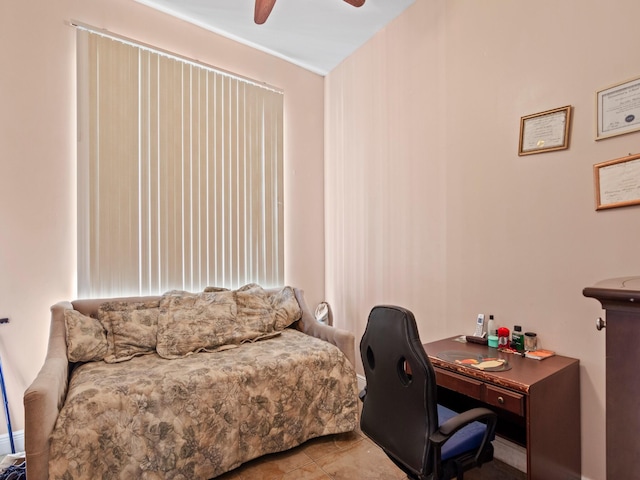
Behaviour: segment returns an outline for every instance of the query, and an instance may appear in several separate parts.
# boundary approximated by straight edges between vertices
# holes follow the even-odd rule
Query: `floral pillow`
[[[105,329],[100,321],[94,318],[85,315],[73,309],[68,309],[64,311],[66,331],[67,355],[69,362],[86,362],[103,360],[106,355],[108,350],[108,346]]]
[[[162,357],[168,359],[180,358],[201,351],[216,351],[234,347],[242,343],[272,337],[301,317],[301,310],[292,287],[285,287],[277,292],[267,291],[257,284],[249,284],[234,291],[209,287],[205,292],[194,294],[181,291],[170,291],[159,300],[134,302],[120,301],[105,302],[99,307],[97,320],[73,310],[66,312],[68,355],[71,362],[103,360],[108,363],[122,362],[137,356],[156,352]]]
[[[274,329],[279,331],[287,327],[302,317],[302,311],[296,297],[292,287],[287,286],[274,293],[270,293],[269,300],[274,313],[275,319]]]
[[[271,333],[275,332],[275,315],[267,294],[262,287],[256,284],[248,284],[235,291],[235,297],[237,308],[237,330],[239,334],[239,343],[250,340],[254,340]]]
[[[160,303],[160,313],[158,321],[157,343],[156,350],[161,357],[168,359],[181,358],[200,351],[215,351],[229,345],[234,346],[234,340],[238,335],[236,322],[237,310],[234,292],[229,291],[193,293],[173,291],[164,295]]]
[[[128,360],[136,356],[155,353],[159,313],[159,300],[131,302],[120,301],[106,302],[99,307],[98,317],[107,331],[108,352],[104,359],[108,363],[116,363]]]

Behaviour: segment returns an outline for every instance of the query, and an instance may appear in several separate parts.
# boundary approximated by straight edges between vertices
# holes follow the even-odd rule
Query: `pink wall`
[[[640,75],[640,66],[634,60],[638,44],[636,22],[640,12],[638,1],[541,0],[536,2],[444,0],[420,0],[326,77],[325,126],[327,297],[335,312],[360,338],[370,309],[377,304],[394,302],[415,312],[423,340],[471,332],[476,313],[494,314],[499,323],[538,332],[542,345],[581,360],[583,476],[594,480],[605,478],[604,443],[604,334],[595,330],[594,319],[602,313],[598,303],[582,296],[582,289],[604,278],[640,274],[640,206],[595,212],[592,164],[638,152],[639,132],[594,142],[595,91]],[[522,157],[517,156],[520,117],[570,104],[574,107],[570,149]]]
[[[285,199],[286,283],[305,288],[311,306],[324,299],[323,188],[323,78],[284,61],[154,11],[131,0],[58,0],[35,2],[3,1],[0,5],[0,296],[0,317],[10,317],[11,323],[0,328],[0,352],[5,370],[14,430],[23,429],[22,395],[37,373],[44,359],[49,323],[49,307],[57,301],[73,299],[75,295],[76,249],[76,212],[75,29],[67,24],[72,20],[88,24],[282,88],[285,92]]]

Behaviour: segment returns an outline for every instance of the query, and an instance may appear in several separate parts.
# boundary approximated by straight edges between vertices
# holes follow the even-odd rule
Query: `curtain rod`
[[[68,24],[72,27],[119,41],[123,43],[171,58],[203,68],[211,71],[220,74],[252,84],[259,87],[267,89],[280,94],[284,93],[283,89],[275,87],[264,82],[260,82],[256,80],[213,66],[209,64],[156,47],[149,44],[114,33],[105,29],[100,28],[74,20],[70,20]]]

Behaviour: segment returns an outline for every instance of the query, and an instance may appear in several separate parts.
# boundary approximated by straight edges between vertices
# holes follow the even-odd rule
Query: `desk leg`
[[[527,409],[527,468],[529,480],[579,480],[581,476],[581,435],[580,412],[580,378],[579,365],[576,364],[532,386],[528,396]]]

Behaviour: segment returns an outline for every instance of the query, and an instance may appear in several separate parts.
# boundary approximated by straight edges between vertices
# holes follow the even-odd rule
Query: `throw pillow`
[[[181,358],[202,351],[216,351],[227,345],[233,345],[238,335],[238,330],[236,321],[237,309],[235,299],[235,293],[231,291],[192,293],[177,291],[165,293],[160,303],[160,313],[158,321],[157,352],[161,357],[168,359]]]
[[[67,357],[70,362],[86,362],[103,360],[108,351],[108,345],[105,330],[99,320],[92,318],[72,309],[68,309],[64,311],[66,331]]]
[[[256,340],[264,335],[274,332],[275,315],[267,294],[262,287],[256,284],[248,284],[236,290],[237,320],[237,325],[240,342],[251,340]]]
[[[107,339],[109,347],[109,351],[104,360],[108,363],[116,363],[128,360],[136,356],[154,353],[156,349],[156,342],[159,311],[159,300],[132,302],[121,301],[105,302],[99,307],[98,314],[99,319],[107,330]]]
[[[269,295],[270,304],[274,312],[275,320],[274,329],[279,331],[287,327],[302,317],[302,311],[296,298],[295,293],[292,287],[286,286],[280,290]]]

